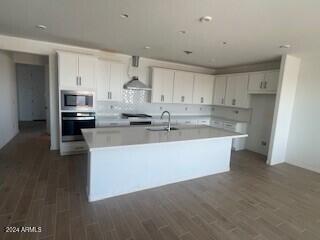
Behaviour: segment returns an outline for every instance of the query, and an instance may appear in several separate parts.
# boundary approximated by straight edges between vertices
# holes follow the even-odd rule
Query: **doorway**
[[[48,117],[49,119],[48,104],[48,64],[35,64],[25,63],[20,61],[16,61],[15,67],[16,71],[17,93],[18,110],[19,130],[25,130],[30,127],[34,128],[36,127],[49,134],[49,124]]]

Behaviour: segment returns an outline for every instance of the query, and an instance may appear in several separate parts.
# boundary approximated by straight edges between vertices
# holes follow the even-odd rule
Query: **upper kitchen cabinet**
[[[173,95],[173,103],[191,104],[193,99],[193,88],[194,74],[190,72],[176,71],[175,72],[174,80]]]
[[[152,68],[152,97],[151,99],[152,103],[172,103],[173,97],[173,92],[174,78],[175,74],[174,70],[159,68]]]
[[[226,98],[225,102],[227,106],[237,107],[242,108],[249,108],[249,104],[250,104],[249,100],[248,89],[249,76],[247,72],[242,74],[234,74],[228,75],[227,79]]]
[[[212,103],[213,92],[214,82],[214,77],[213,75],[201,74],[196,74],[198,73],[194,74],[193,96],[193,103],[196,104],[202,104],[211,105]]]
[[[215,82],[213,94],[213,104],[216,105],[225,105],[225,100],[227,84],[227,75],[219,75],[215,77]]]
[[[125,75],[125,65],[121,63],[102,60],[97,60],[96,69],[96,76],[97,86],[96,90],[97,96],[97,100],[104,101],[122,101],[122,91]]]
[[[95,80],[94,76],[95,70],[95,63],[96,59],[94,56],[77,54],[73,53],[65,52],[58,52],[58,67],[59,85],[60,89],[70,89],[74,90],[81,89],[94,89],[95,85]]]
[[[271,70],[273,71],[269,71],[255,72],[249,73],[249,83],[248,90],[249,94],[275,94],[277,91],[279,75],[279,70]]]

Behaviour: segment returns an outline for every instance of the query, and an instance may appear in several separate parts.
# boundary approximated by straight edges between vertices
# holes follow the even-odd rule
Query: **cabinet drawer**
[[[227,122],[224,122],[223,124],[223,128],[227,130],[234,131],[236,131],[236,124]]]
[[[191,120],[185,119],[187,120],[177,120],[177,124],[186,125],[196,125],[197,124],[197,120]]]
[[[212,126],[218,128],[223,128],[223,122],[218,120],[212,120],[211,123]]]
[[[203,120],[198,120],[197,123],[197,125],[210,125],[210,119],[201,119]]]

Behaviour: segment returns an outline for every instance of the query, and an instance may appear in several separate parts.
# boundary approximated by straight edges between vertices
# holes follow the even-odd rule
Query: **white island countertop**
[[[82,133],[90,151],[94,150],[130,146],[163,143],[172,142],[189,141],[209,139],[225,139],[246,137],[249,135],[224,130],[208,126],[185,126],[179,125],[175,126],[180,130],[173,130],[169,132],[165,131],[151,131],[146,128],[153,128],[152,126],[148,127],[144,126],[126,127],[84,129],[82,129]]]

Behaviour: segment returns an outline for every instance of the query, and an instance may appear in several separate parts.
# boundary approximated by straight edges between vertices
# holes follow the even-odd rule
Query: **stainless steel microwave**
[[[61,90],[61,110],[83,111],[93,111],[94,109],[94,92],[86,91],[79,91]]]

